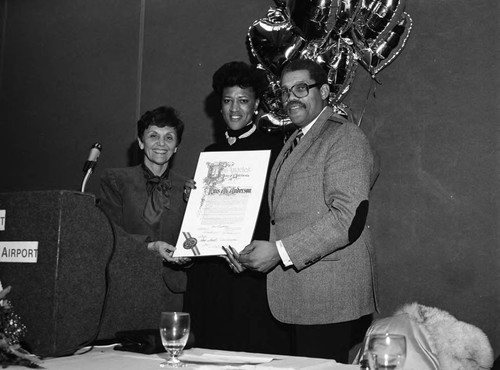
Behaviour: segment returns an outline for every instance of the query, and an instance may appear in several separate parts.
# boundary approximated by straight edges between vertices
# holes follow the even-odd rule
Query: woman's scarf
[[[147,182],[146,187],[148,195],[148,198],[145,205],[143,213],[143,217],[146,222],[151,225],[155,225],[159,223],[160,219],[165,208],[170,210],[170,198],[171,182],[168,176],[169,172],[169,168],[160,176],[156,176],[143,164],[144,175]]]

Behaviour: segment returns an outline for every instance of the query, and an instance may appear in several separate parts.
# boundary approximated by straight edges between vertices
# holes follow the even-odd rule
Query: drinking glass
[[[189,313],[181,312],[162,312],[159,326],[162,343],[166,350],[168,355],[167,361],[160,364],[161,367],[182,367],[187,365],[179,360],[178,357],[187,343],[190,330],[190,317]]]
[[[387,334],[371,334],[368,338],[368,358],[370,369],[375,370],[387,369],[396,370],[403,370],[404,363],[406,358],[406,339],[404,335],[385,333]]]

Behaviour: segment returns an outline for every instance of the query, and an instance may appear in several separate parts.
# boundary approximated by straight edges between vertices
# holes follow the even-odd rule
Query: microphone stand
[[[88,160],[85,163],[82,171],[86,173],[82,182],[81,187],[81,193],[85,192],[86,185],[97,163],[102,147],[100,143],[95,143],[91,148],[91,149]]]
[[[81,192],[85,192],[86,185],[93,171],[92,166],[87,170],[83,180],[82,183],[81,188]]]
[[[97,162],[95,161],[87,160],[85,163],[83,171],[86,172],[86,173],[83,179],[81,187],[81,192],[85,192],[86,185],[90,177],[93,172],[94,167],[95,167]]]

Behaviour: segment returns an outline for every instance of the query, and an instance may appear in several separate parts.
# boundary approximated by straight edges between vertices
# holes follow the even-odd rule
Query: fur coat
[[[493,351],[486,335],[478,328],[473,325],[460,321],[447,312],[436,308],[424,306],[417,303],[403,305],[393,316],[381,319],[374,322],[367,332],[367,336],[373,333],[385,333],[404,334],[407,339],[407,358],[405,364],[405,370],[477,370],[490,369],[493,364]]]

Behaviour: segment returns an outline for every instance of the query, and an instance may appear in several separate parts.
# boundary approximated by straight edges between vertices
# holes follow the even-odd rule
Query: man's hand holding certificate
[[[263,194],[270,155],[269,149],[259,151],[201,152],[195,174],[196,189],[192,189],[173,257],[185,257],[219,255],[225,254],[222,246],[231,246],[238,252],[251,242]]]

